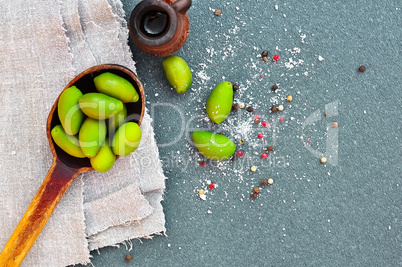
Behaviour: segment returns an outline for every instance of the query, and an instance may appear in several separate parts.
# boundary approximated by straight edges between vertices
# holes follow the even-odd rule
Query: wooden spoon
[[[60,123],[57,113],[57,106],[59,98],[57,98],[49,114],[47,122],[47,135],[53,156],[53,162],[47,175],[31,203],[8,241],[0,254],[0,266],[4,267],[19,266],[22,262],[52,213],[58,203],[76,176],[80,173],[93,170],[88,158],[76,158],[67,154],[57,146],[54,145],[50,132],[52,128]],[[97,92],[92,78],[104,72],[111,72],[124,78],[133,84],[139,94],[140,98],[137,103],[126,103],[128,120],[140,124],[144,115],[145,105],[145,98],[142,84],[134,73],[123,66],[110,64],[105,64],[92,67],[86,70],[73,79],[65,88],[64,90],[74,85],[80,89],[84,94],[90,92]]]

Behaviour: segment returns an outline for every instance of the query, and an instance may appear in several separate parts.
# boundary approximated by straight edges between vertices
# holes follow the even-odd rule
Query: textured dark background
[[[301,0],[269,1],[258,0],[195,1],[189,11],[191,30],[187,42],[176,54],[187,61],[193,73],[193,86],[185,95],[178,95],[170,86],[163,74],[162,59],[144,54],[132,45],[133,57],[137,64],[137,71],[146,91],[147,106],[154,120],[155,133],[167,178],[165,198],[163,203],[166,219],[166,236],[157,236],[152,240],[133,240],[133,251],[127,252],[125,247],[100,249],[100,253],[93,253],[93,264],[97,266],[402,266],[401,225],[401,71],[401,2],[396,0],[312,1]],[[234,163],[230,161],[218,164],[208,162],[204,168],[197,163],[201,160],[187,138],[190,127],[204,127],[225,134],[237,143],[239,138],[246,138],[246,143],[241,148],[247,156]],[[245,109],[233,114],[221,126],[213,125],[206,119],[205,102],[214,86],[225,80],[240,84],[235,101],[254,106],[256,111],[248,115]],[[311,150],[326,154],[328,141],[338,147],[338,162],[321,164]],[[250,201],[251,190],[262,179],[272,177],[275,181],[273,185],[262,189],[259,198]],[[208,192],[206,202],[197,197],[198,188],[206,188],[207,179],[217,183],[219,187]],[[259,54],[264,50],[280,56],[279,62],[263,62]],[[254,114],[260,115],[272,125],[265,129],[253,124]],[[268,144],[275,146],[275,153],[270,155],[269,160],[262,161],[260,155]],[[123,4],[128,18],[137,1],[124,0]],[[283,104],[285,108],[281,113],[269,114],[271,104]],[[337,107],[337,116],[323,117],[326,108]],[[306,121],[313,113],[318,115],[316,122],[306,126]],[[337,139],[328,132],[337,133],[330,125],[334,121],[338,122]],[[274,94],[269,88],[276,82],[280,89]],[[364,73],[358,73],[357,68],[364,63],[367,69]],[[124,262],[125,254],[132,254],[132,262]],[[259,167],[255,174],[248,171],[251,165]],[[285,102],[286,95],[293,95],[293,103]],[[267,141],[258,140],[257,136],[261,131]],[[286,64],[290,57],[295,63],[293,68]],[[219,17],[214,14],[215,8],[223,11]],[[305,147],[307,138],[311,138],[309,144],[310,150]]]

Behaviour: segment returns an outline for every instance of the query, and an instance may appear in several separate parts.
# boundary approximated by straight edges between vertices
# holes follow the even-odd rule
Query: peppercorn
[[[270,88],[274,91],[276,91],[278,88],[279,87],[275,84]]]
[[[248,106],[246,110],[249,112],[251,112],[255,109],[251,106],[249,106],[249,108]]]
[[[261,186],[266,186],[268,183],[269,182],[265,179],[264,179],[262,180],[261,181]]]
[[[276,112],[278,110],[277,107],[273,106],[272,108],[271,106],[271,112]]]
[[[333,122],[332,125],[333,128],[337,128],[338,127],[338,123],[337,122]]]
[[[326,157],[322,157],[320,161],[322,162],[320,163],[326,163],[327,162],[327,158]]]
[[[364,65],[361,65],[358,70],[360,71],[358,72],[364,72],[366,68]]]
[[[294,99],[293,98],[290,94],[288,97],[287,95],[287,101],[290,102]]]
[[[267,57],[268,55],[268,51],[264,50],[261,55],[263,56],[261,57]]]
[[[242,139],[238,142],[242,145],[246,142],[244,141],[246,140]]]
[[[284,107],[283,105],[279,105],[277,109],[280,111],[283,111]]]
[[[232,85],[233,91],[237,91],[239,89],[239,85],[238,84],[234,84]]]
[[[225,136],[225,133],[224,132],[220,132],[220,136],[221,135]]]
[[[263,61],[268,61],[268,58],[267,57],[263,57]]]
[[[255,166],[253,166],[249,169],[253,172],[257,171],[257,167]]]
[[[233,104],[232,109],[232,111],[236,111],[240,108],[238,103],[234,103],[236,104]]]
[[[260,123],[260,119],[258,118],[257,118],[253,121],[257,124]]]
[[[218,8],[215,12],[215,13],[217,16],[221,15],[221,10],[219,9]]]
[[[240,101],[239,106],[242,110],[245,106],[246,105],[242,102],[241,103]]]
[[[258,194],[260,191],[259,187],[255,187],[253,190],[254,193]]]
[[[268,184],[272,185],[274,181],[272,178],[269,178],[267,182],[268,182]]]
[[[198,189],[200,190],[198,191],[199,195],[202,195],[206,192],[202,189]]]
[[[271,152],[275,150],[274,149],[273,146],[268,146],[267,149],[267,151]]]
[[[274,61],[278,61],[279,59],[279,55],[274,55],[273,58]]]
[[[324,114],[325,117],[329,117],[329,114],[327,113]]]
[[[258,194],[254,193],[252,193],[251,196],[252,199],[256,199],[258,196]]]
[[[130,255],[126,255],[125,260],[127,261],[131,261],[132,260],[132,256]]]

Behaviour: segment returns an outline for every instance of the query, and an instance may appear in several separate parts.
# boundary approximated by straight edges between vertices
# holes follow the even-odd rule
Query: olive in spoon
[[[93,170],[89,158],[76,158],[66,153],[53,143],[51,135],[51,129],[60,123],[57,113],[58,98],[55,102],[49,114],[46,129],[50,147],[53,155],[53,162],[47,175],[25,213],[0,254],[0,266],[4,267],[19,266],[22,262],[48,220],[56,206],[76,176],[81,173]],[[77,76],[66,86],[64,90],[72,86],[78,87],[83,93],[96,92],[96,90],[93,78],[105,72],[110,72],[124,78],[132,84],[139,94],[140,100],[134,103],[126,103],[127,111],[127,120],[134,122],[140,125],[144,114],[145,106],[145,98],[142,84],[134,73],[127,68],[119,65],[109,64],[103,64],[89,68]]]

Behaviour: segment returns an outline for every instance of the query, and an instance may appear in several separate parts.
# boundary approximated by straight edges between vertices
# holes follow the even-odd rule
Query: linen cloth
[[[106,63],[120,64],[136,71],[127,42],[128,32],[123,9],[120,0],[62,0],[24,1],[20,0],[8,1],[2,0],[0,6],[0,64],[1,68],[0,77],[0,181],[0,249],[2,249],[22,216],[43,180],[52,162],[52,156],[46,135],[46,123],[48,114],[55,100],[67,83],[77,74],[94,65]],[[117,159],[115,166],[107,173],[90,172],[79,175],[68,189],[25,259],[22,266],[63,266],[80,263],[85,264],[90,262],[90,250],[118,244],[133,238],[148,238],[165,231],[164,215],[161,203],[165,186],[163,173],[154,136],[151,119],[146,111],[141,127],[143,136],[139,148],[132,155]]]

